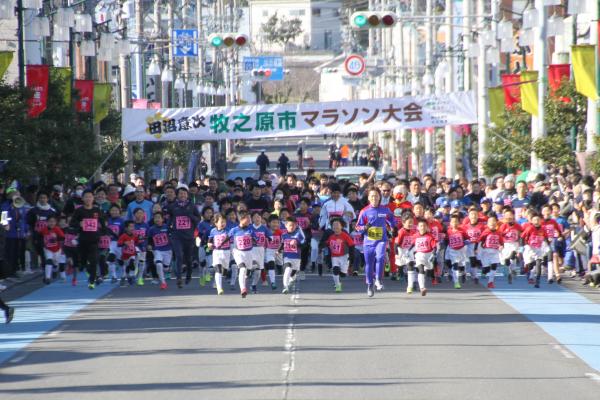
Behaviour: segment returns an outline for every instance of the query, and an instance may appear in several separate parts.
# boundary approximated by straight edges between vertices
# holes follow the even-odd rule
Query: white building
[[[275,12],[280,17],[288,19],[299,18],[302,22],[302,32],[294,41],[290,42],[290,48],[302,49],[335,51],[340,49],[341,34],[340,9],[342,5],[342,1],[281,0],[249,0],[250,14],[250,36],[256,50],[260,52],[264,51],[283,52],[281,44],[272,44],[267,42],[262,35],[261,27]]]

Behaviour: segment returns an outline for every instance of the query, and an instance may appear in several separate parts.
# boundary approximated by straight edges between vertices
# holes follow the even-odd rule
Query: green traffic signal
[[[365,15],[360,14],[356,16],[355,15],[354,22],[357,27],[362,27],[366,25],[367,21],[367,19]]]
[[[223,40],[222,37],[218,36],[216,36],[211,39],[211,45],[214,47],[219,47],[223,44]]]

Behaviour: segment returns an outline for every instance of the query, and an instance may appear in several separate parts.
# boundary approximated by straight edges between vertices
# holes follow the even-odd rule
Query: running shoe
[[[425,288],[423,288],[419,291],[421,292],[421,296],[426,296],[427,292],[427,289]]]
[[[166,290],[167,288],[168,287],[166,282],[164,282],[160,284],[159,288],[162,290]]]
[[[116,284],[118,281],[116,277],[112,277],[114,278],[111,278],[111,284]]]
[[[339,284],[337,284],[335,288],[335,292],[339,293],[342,292],[342,287],[341,283]]]
[[[354,276],[358,276],[359,275],[358,271],[353,271],[352,274]]]
[[[183,280],[180,278],[178,278],[177,281],[177,286],[179,289],[183,288]]]
[[[289,289],[286,287],[284,287],[283,291],[282,289],[282,294],[287,294],[289,293]]]
[[[127,278],[127,279],[129,286],[132,286],[134,283],[134,277],[131,276]]]
[[[535,283],[536,282],[532,279],[528,279],[528,284],[530,284],[530,285]]]
[[[378,291],[382,291],[384,288],[383,284],[381,284],[381,282],[377,280],[376,280],[374,284],[375,285],[375,289]]]
[[[14,316],[15,309],[12,307],[8,307],[7,311],[6,309],[5,312],[5,316],[6,324],[10,323],[13,320]]]
[[[411,287],[407,287],[406,293],[408,294],[412,294],[413,292],[413,288]]]
[[[257,294],[257,286],[255,285],[251,285],[251,289],[253,294]]]
[[[222,295],[224,294],[224,290],[223,289],[219,289],[217,292],[218,295]]]
[[[212,274],[208,273],[204,275],[204,279],[206,283],[212,282],[211,281],[211,275]]]
[[[71,282],[72,286],[77,286],[77,279],[74,277]]]
[[[477,284],[478,286],[479,282],[479,279],[475,277],[473,280],[474,284]]]
[[[592,288],[595,288],[597,285],[593,282],[589,282],[588,286]]]
[[[548,284],[553,284],[554,282],[554,280],[552,279],[548,279]]]
[[[492,282],[488,282],[487,287],[489,289],[490,289],[494,288],[494,284]]]
[[[436,286],[440,283],[438,283],[438,279],[437,278],[433,278],[432,281],[432,286]]]
[[[262,281],[262,286],[268,286],[269,285],[267,281],[265,280],[266,281]]]
[[[274,283],[271,283],[271,288],[273,291],[277,290],[277,286],[276,283],[272,282]]]
[[[299,279],[302,280],[302,281],[306,279],[305,273],[304,271],[300,271],[299,274]]]
[[[185,280],[185,284],[188,285],[191,281],[191,276],[186,276]]]
[[[454,288],[457,289],[461,289],[462,287],[460,283],[459,282],[455,282],[454,284]]]
[[[199,283],[201,287],[204,287],[206,283],[204,275],[201,275],[199,279]],[[186,278],[186,284],[188,283]]]
[[[247,289],[242,289],[241,292],[241,296],[242,298],[246,298],[247,294]]]
[[[540,288],[540,279],[538,278],[536,278],[534,287],[536,288]]]
[[[95,284],[93,283],[89,283],[88,285],[88,289],[92,290],[95,289]]]
[[[513,283],[513,275],[511,271],[509,271],[507,275],[508,283],[511,284]]]
[[[367,290],[367,296],[371,298],[372,296],[373,298],[374,294],[373,285],[368,285]]]
[[[139,286],[143,286],[144,284],[144,279],[145,278],[141,277],[137,279],[137,285]]]
[[[558,277],[556,282],[558,283],[556,284],[561,284],[562,282],[562,277]]]

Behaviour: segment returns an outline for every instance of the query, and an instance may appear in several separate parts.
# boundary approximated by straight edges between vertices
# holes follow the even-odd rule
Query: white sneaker
[[[24,274],[29,275],[29,274],[33,274],[34,273],[31,268],[26,268],[26,271],[25,269]]]
[[[379,291],[383,290],[384,286],[383,285],[380,281],[376,280],[375,283],[375,287],[377,291]]]
[[[6,286],[2,284],[0,284],[0,291],[3,291],[7,289],[7,286]]]
[[[305,272],[303,271],[301,271],[299,272],[300,280],[304,281],[306,279]]]

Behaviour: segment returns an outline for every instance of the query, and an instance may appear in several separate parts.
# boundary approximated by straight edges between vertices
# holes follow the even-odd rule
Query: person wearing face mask
[[[66,202],[63,211],[67,216],[71,216],[75,210],[79,208],[83,205],[82,196],[83,192],[85,188],[84,184],[78,183],[75,187],[70,198]]]

